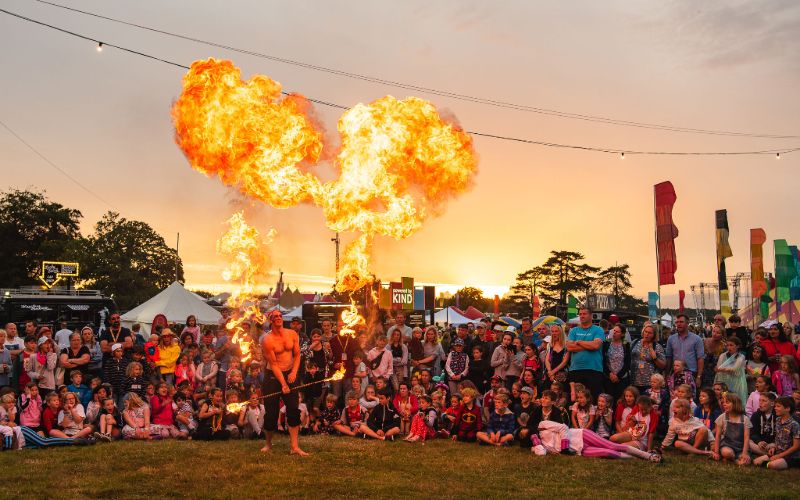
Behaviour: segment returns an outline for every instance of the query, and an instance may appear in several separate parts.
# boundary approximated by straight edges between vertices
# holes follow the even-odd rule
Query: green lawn
[[[775,497],[800,498],[800,470],[782,472],[710,462],[706,459],[668,454],[664,464],[659,465],[637,460],[609,460],[558,456],[536,457],[521,448],[501,449],[436,440],[425,444],[387,443],[335,437],[317,436],[302,438],[301,444],[313,455],[304,459],[288,455],[288,438],[278,437],[270,455],[259,454],[260,441],[235,441],[219,443],[165,441],[148,443],[120,442],[93,446],[0,453],[0,468],[3,472],[2,498],[58,497],[63,498],[161,496],[180,496],[226,498],[364,498],[445,498],[602,497],[639,495],[643,498],[677,497],[752,498]]]

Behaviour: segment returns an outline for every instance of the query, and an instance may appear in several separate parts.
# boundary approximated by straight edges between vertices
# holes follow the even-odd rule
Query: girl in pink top
[[[158,384],[155,396],[151,396],[150,403],[151,410],[150,418],[152,429],[152,433],[156,435],[160,434],[162,438],[174,438],[178,437],[180,433],[175,426],[173,400],[169,395],[168,386],[164,381]]]
[[[42,433],[41,424],[41,416],[43,408],[42,400],[39,394],[38,386],[32,382],[27,382],[24,393],[20,397],[20,407],[19,420],[21,425],[31,428],[38,432]]]

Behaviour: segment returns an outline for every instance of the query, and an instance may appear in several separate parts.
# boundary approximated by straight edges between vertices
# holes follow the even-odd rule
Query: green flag
[[[779,240],[774,240],[775,267],[776,281],[776,300],[780,302],[786,302],[790,300],[790,285],[796,271],[789,246],[784,238]]]
[[[568,300],[567,319],[570,319],[576,317],[578,313],[577,304],[577,300],[573,295],[568,295]]]

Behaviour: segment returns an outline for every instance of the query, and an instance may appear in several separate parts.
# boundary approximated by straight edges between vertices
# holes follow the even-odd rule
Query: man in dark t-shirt
[[[100,337],[100,344],[103,355],[103,363],[105,364],[106,360],[110,358],[112,354],[111,346],[118,343],[123,344],[123,349],[126,354],[132,352],[134,340],[132,332],[128,329],[121,326],[121,318],[119,313],[113,313],[110,318],[110,327],[104,330]]]

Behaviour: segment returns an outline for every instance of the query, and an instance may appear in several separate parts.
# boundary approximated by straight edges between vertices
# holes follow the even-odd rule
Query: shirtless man
[[[277,310],[272,310],[267,317],[271,327],[270,333],[264,337],[262,344],[264,356],[271,371],[267,371],[263,386],[263,394],[269,394],[281,391],[280,397],[283,401],[286,408],[286,415],[290,438],[290,453],[305,456],[309,455],[299,447],[300,413],[298,408],[299,400],[298,392],[292,390],[291,386],[296,383],[301,360],[298,334],[293,329],[284,329],[282,314]],[[277,397],[272,397],[265,400],[265,416],[264,425],[266,442],[261,452],[269,452],[272,445],[272,435],[277,428],[279,409],[279,401]]]

